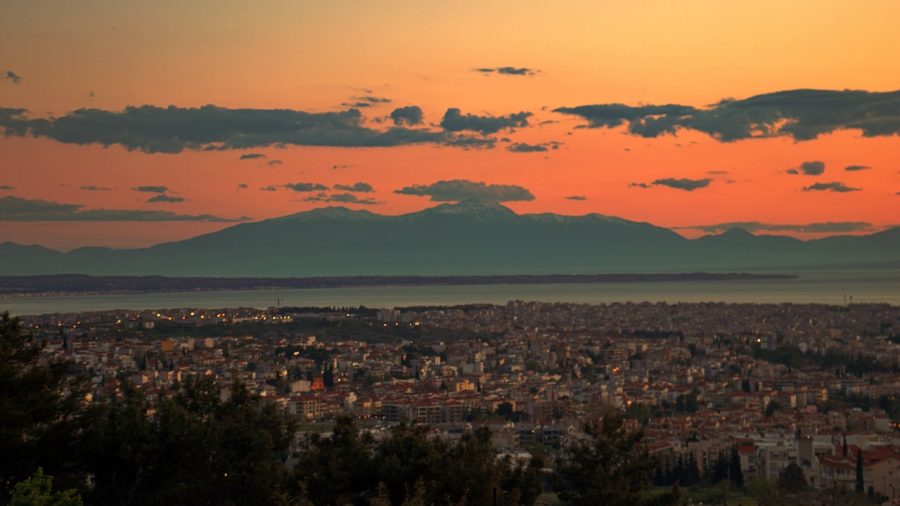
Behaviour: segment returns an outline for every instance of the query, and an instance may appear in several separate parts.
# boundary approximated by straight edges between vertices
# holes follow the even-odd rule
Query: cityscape
[[[566,445],[585,437],[582,421],[611,407],[623,413],[629,427],[642,430],[647,451],[655,459],[653,479],[658,486],[674,484],[669,474],[680,466],[696,466],[696,486],[736,450],[743,481],[774,484],[790,465],[799,466],[811,488],[821,491],[857,488],[857,459],[861,459],[863,487],[870,496],[895,500],[898,496],[900,392],[900,307],[872,304],[833,306],[814,304],[667,304],[633,303],[597,305],[511,301],[507,304],[385,309],[351,308],[199,308],[95,312],[22,317],[22,325],[44,343],[41,363],[68,360],[89,379],[88,395],[94,402],[120,397],[127,385],[139,389],[154,408],[153,400],[169,396],[181,384],[204,377],[217,384],[224,400],[236,382],[295,418],[300,425],[291,451],[298,451],[305,433],[328,433],[340,417],[351,417],[377,440],[384,438],[400,423],[429,427],[428,436],[452,441],[469,431],[486,427],[497,454],[528,463],[537,452],[546,464],[562,458]]]
[[[584,1],[186,0],[163,2],[0,0],[0,506],[900,506],[900,2],[893,0]]]

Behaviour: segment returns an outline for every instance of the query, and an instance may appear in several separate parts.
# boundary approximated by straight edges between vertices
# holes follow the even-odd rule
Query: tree
[[[364,496],[374,493],[378,484],[372,460],[373,442],[371,437],[360,435],[352,419],[344,416],[337,420],[331,436],[326,438],[316,434],[311,434],[303,444],[295,470],[299,482],[310,502],[317,505],[336,504],[362,504]]]
[[[410,484],[418,483],[425,487],[425,483],[435,480],[441,471],[435,467],[438,463],[438,446],[428,440],[424,429],[402,424],[393,429],[391,435],[383,440],[375,450],[374,463],[380,483],[385,489],[393,504],[403,504],[408,498]]]
[[[19,320],[4,313],[0,318],[0,504],[4,501],[12,484],[22,481],[40,467],[52,472],[65,487],[83,484],[83,474],[78,462],[78,446],[82,427],[85,420],[84,399],[85,391],[83,382],[69,375],[70,363],[59,361],[42,364],[40,360],[42,346],[21,330]]]
[[[513,504],[532,505],[543,491],[541,476],[541,470],[544,464],[543,459],[539,456],[533,456],[527,465],[518,465],[514,467],[509,465],[508,461],[504,461],[503,468],[502,489],[511,497],[516,499],[509,502]]]
[[[720,453],[712,467],[709,471],[709,477],[712,483],[720,483],[728,478],[730,463],[729,457],[725,453]]]
[[[9,506],[82,506],[82,500],[76,489],[70,489],[63,491],[56,491],[53,487],[53,477],[44,475],[42,467],[38,469],[32,476],[14,486],[9,502]]]
[[[652,466],[650,458],[640,445],[643,435],[642,430],[631,431],[626,428],[623,419],[608,412],[602,419],[593,419],[587,422],[584,428],[587,439],[574,442],[567,448],[563,459],[558,466],[556,478],[560,498],[571,505],[587,505],[602,504],[610,506],[635,504],[639,502],[641,489],[648,483]]]
[[[453,504],[461,503],[468,504],[491,504],[496,490],[500,488],[503,470],[497,458],[497,453],[491,442],[491,431],[484,427],[466,433],[444,453],[440,466],[445,473],[437,483],[434,498],[448,497]]]
[[[152,473],[158,453],[154,446],[154,429],[146,414],[146,401],[142,393],[126,384],[121,397],[97,408],[94,420],[90,427],[83,453],[87,465],[93,473],[94,486],[88,498],[90,503],[98,504],[123,505],[132,504],[143,495],[147,477]]]
[[[685,395],[679,395],[676,399],[676,410],[680,412],[690,412],[692,413],[698,411],[698,401],[696,393],[690,393]]]
[[[768,403],[765,409],[764,414],[767,418],[773,416],[776,411],[783,409],[783,406],[777,401],[772,400]]]
[[[784,492],[794,494],[805,492],[809,488],[803,471],[800,466],[792,462],[779,473],[777,484],[779,489]]]
[[[698,484],[700,481],[700,471],[694,454],[692,451],[688,457],[687,462],[685,465],[681,481],[681,485],[686,486],[690,486]]]
[[[90,503],[116,505],[143,504],[172,506],[195,504],[276,504],[286,498],[284,462],[287,458],[293,428],[280,409],[252,394],[239,384],[234,385],[229,400],[222,403],[219,389],[210,378],[187,381],[171,398],[160,400],[154,416],[148,416],[148,402],[142,393],[126,385],[121,398],[112,400],[98,409],[101,414],[91,428],[85,453],[88,465],[94,474],[94,486],[89,499]]]
[[[861,449],[857,449],[856,470],[856,492],[863,493],[865,489],[864,478],[864,462]]]
[[[744,483],[744,480],[741,463],[740,456],[736,446],[732,446],[731,455],[729,466],[729,477],[732,483],[734,483],[738,488],[743,487]]]

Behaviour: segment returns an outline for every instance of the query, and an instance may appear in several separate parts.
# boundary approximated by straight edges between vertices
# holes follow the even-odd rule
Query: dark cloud
[[[458,108],[451,108],[446,111],[440,125],[445,130],[450,132],[469,131],[473,131],[478,132],[484,135],[492,134],[504,129],[519,127],[524,127],[528,125],[528,118],[533,114],[529,112],[521,112],[503,116],[481,116],[469,114],[463,115]]]
[[[631,182],[633,183],[629,183],[628,187],[631,188],[651,189],[651,185],[646,183],[638,182]]]
[[[270,160],[266,162],[266,165],[270,167],[273,167],[282,165],[284,163],[280,160]]]
[[[8,70],[2,74],[2,77],[10,81],[14,84],[19,84],[23,78],[12,70]]]
[[[352,98],[355,100],[371,104],[382,104],[391,103],[392,101],[391,99],[383,97],[379,97],[370,95],[366,95],[362,96],[357,96]]]
[[[140,192],[151,193],[166,193],[170,189],[166,186],[154,185],[143,185],[141,186],[132,187],[132,190]]]
[[[6,185],[0,185],[0,191],[8,191],[15,190],[15,188],[14,186]]]
[[[465,150],[476,149],[490,149],[494,148],[496,144],[496,139],[488,138],[465,136],[455,136],[452,140],[448,140],[445,144],[449,146],[461,148]]]
[[[109,221],[132,221],[136,222],[167,221],[231,222],[248,221],[248,217],[234,218],[226,218],[207,214],[195,215],[178,214],[168,211],[99,209],[84,209],[82,204],[70,204],[41,200],[33,200],[9,196],[0,198],[0,220],[5,221]]]
[[[484,74],[496,74],[514,76],[534,76],[538,71],[534,69],[523,67],[503,66],[501,67],[483,67],[474,69],[474,71]]]
[[[300,182],[295,183],[288,183],[282,186],[296,192],[304,192],[321,191],[328,190],[328,187],[322,184],[318,183]]]
[[[786,173],[794,175],[798,175],[799,174],[817,176],[823,174],[825,170],[825,164],[820,161],[808,161],[801,164],[801,165],[795,168],[788,169]]]
[[[178,203],[183,202],[186,200],[182,197],[165,194],[157,194],[150,198],[145,202],[150,203]]]
[[[421,124],[424,118],[423,112],[421,108],[417,106],[406,106],[394,109],[391,113],[390,116],[395,125],[402,126],[406,125],[409,126],[413,126]]]
[[[689,129],[706,133],[723,142],[752,138],[776,136],[789,136],[797,140],[810,140],[824,134],[843,129],[859,129],[867,137],[900,134],[900,90],[891,92],[872,92],[852,90],[841,91],[800,89],[758,95],[743,100],[725,99],[705,109],[676,104],[632,106],[615,103],[556,108],[555,112],[579,116],[588,121],[588,128],[612,128],[627,124],[628,133],[645,137],[655,137],[665,134],[673,134],[680,129]]]
[[[239,190],[247,189],[248,188],[248,184],[244,183],[239,183],[237,186]]]
[[[274,185],[266,185],[268,186],[261,187],[260,190],[262,191],[273,192],[277,191],[278,187]]]
[[[59,117],[29,119],[24,109],[0,108],[0,128],[7,136],[27,136],[44,137],[65,143],[80,144],[120,145],[129,150],[138,150],[150,153],[178,153],[187,149],[202,150],[242,149],[278,145],[292,145],[350,147],[385,147],[429,143],[446,143],[454,138],[444,132],[396,127],[381,131],[362,126],[362,114],[356,109],[334,112],[314,113],[285,109],[228,109],[210,105],[198,108],[148,106],[128,107],[121,111],[108,111],[97,109],[80,109]]]
[[[690,191],[707,187],[712,180],[708,178],[700,179],[676,178],[664,178],[655,180],[651,183],[654,185],[665,186],[679,190]]]
[[[517,143],[510,144],[507,148],[508,151],[516,153],[521,153],[544,152],[551,150],[555,150],[559,148],[560,144],[561,143],[553,141],[551,142],[537,144]]]
[[[351,167],[352,167],[352,165],[346,164],[333,164],[331,167],[332,170],[338,170],[347,169]]]
[[[847,171],[860,171],[867,170],[871,168],[870,166],[862,165],[847,165],[844,170]]]
[[[89,191],[111,191],[114,189],[110,187],[105,187],[94,185],[83,185],[79,187],[80,190]]]
[[[711,170],[706,172],[708,173],[706,174],[713,175],[728,175],[730,171],[724,170]]]
[[[266,158],[266,155],[262,153],[245,153],[240,155],[239,160],[250,160]]]
[[[820,182],[807,186],[802,189],[805,191],[827,191],[843,193],[862,190],[859,188],[855,188],[847,186],[840,182]]]
[[[373,186],[365,182],[357,182],[350,185],[338,184],[334,185],[334,189],[344,191],[360,193],[368,193],[373,191]]]
[[[570,195],[570,196],[563,197],[568,200],[577,201],[586,201],[587,197],[580,195]]]
[[[367,197],[362,197],[349,193],[341,193],[331,194],[319,193],[319,194],[308,197],[302,200],[309,202],[315,202],[338,203],[364,205],[375,205],[382,204],[383,202]]]
[[[341,105],[346,107],[367,108],[382,104],[386,104],[391,102],[391,99],[368,95],[363,96],[358,96],[352,97],[351,101],[341,103]]]
[[[535,196],[524,187],[512,185],[487,184],[483,182],[476,182],[465,180],[443,180],[427,185],[413,185],[396,190],[395,193],[404,195],[427,196],[433,201],[441,202],[474,200],[488,202],[533,201]]]
[[[838,233],[867,231],[872,229],[872,224],[865,222],[826,222],[803,224],[774,224],[751,221],[749,222],[731,222],[680,228],[693,229],[713,233],[720,233],[732,229],[742,229],[752,233],[761,232],[789,232],[812,233]]]

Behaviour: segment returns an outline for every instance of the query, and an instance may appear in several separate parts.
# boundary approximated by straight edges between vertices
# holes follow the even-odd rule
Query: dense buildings
[[[645,427],[647,449],[658,458],[662,472],[691,461],[705,475],[734,453],[745,478],[774,481],[789,464],[797,464],[814,488],[857,488],[859,466],[865,491],[891,499],[900,498],[900,399],[900,308],[886,305],[613,304],[607,305],[548,304],[514,301],[502,306],[483,305],[375,310],[362,308],[178,309],[26,317],[23,323],[46,344],[45,359],[69,358],[91,379],[91,397],[98,402],[118,394],[126,382],[140,387],[153,400],[190,376],[212,376],[225,392],[238,380],[302,421],[302,431],[327,430],[336,415],[352,414],[377,437],[393,424],[408,422],[430,426],[432,436],[453,439],[476,425],[491,428],[495,448],[524,460],[534,451],[551,457],[570,441],[582,437],[582,421],[611,407],[625,414],[632,425]]]

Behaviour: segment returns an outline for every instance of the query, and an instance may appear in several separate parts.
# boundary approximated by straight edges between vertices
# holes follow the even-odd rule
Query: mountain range
[[[671,230],[649,224],[600,215],[517,214],[503,205],[491,202],[465,201],[398,216],[388,216],[340,207],[327,207],[262,221],[240,224],[195,238],[137,249],[81,248],[65,253],[39,246],[26,246],[8,242],[0,244],[0,275],[78,274],[107,275],[242,276],[450,275],[710,271],[900,267],[900,227],[865,236],[838,236],[806,241],[783,236],[755,235],[739,229],[688,240]]]

